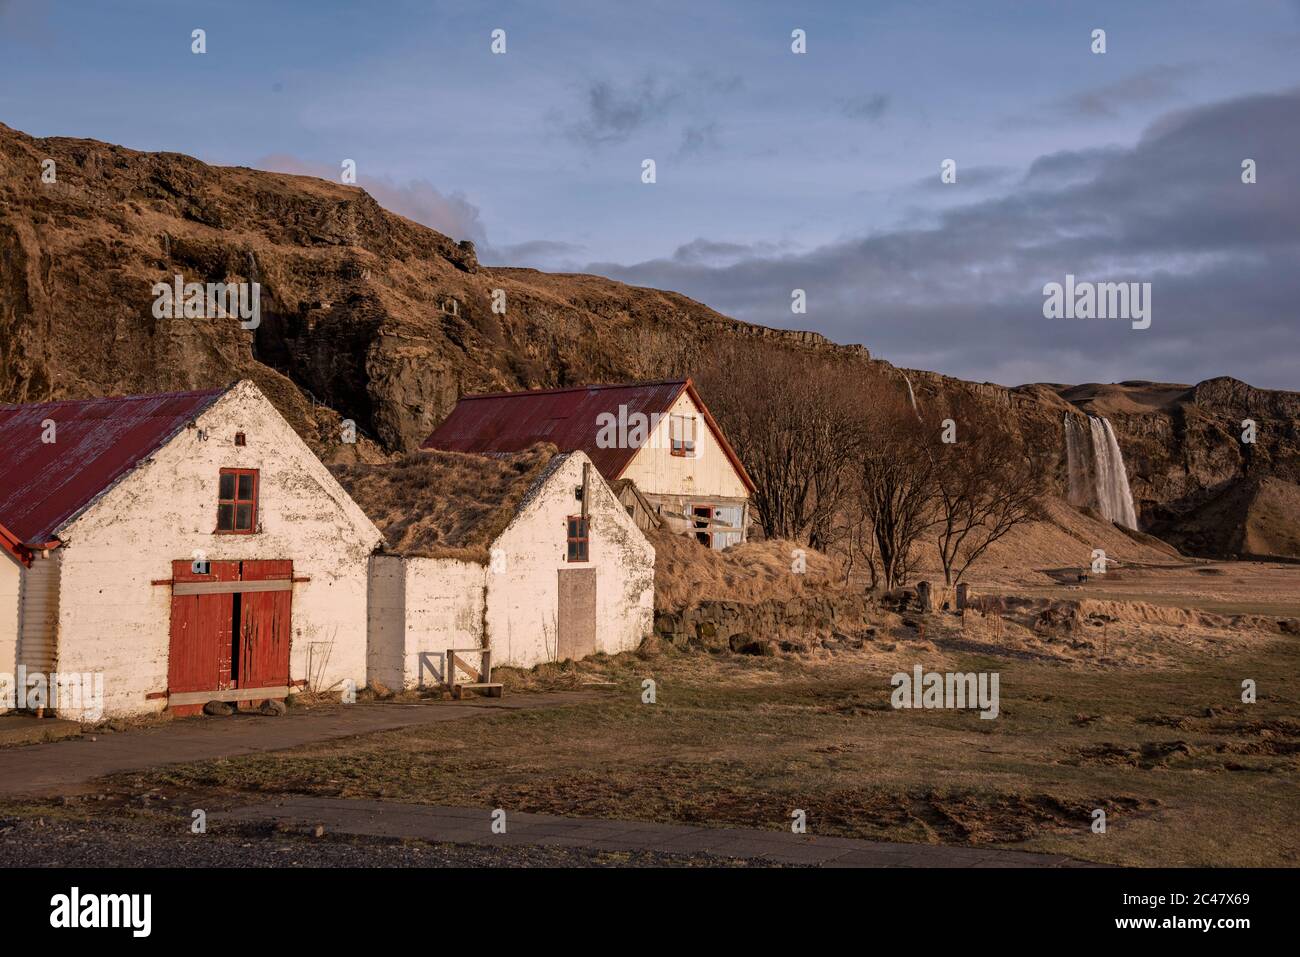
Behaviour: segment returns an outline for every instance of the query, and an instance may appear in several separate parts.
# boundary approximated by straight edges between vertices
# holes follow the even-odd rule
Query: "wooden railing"
[[[455,698],[459,698],[462,689],[484,690],[489,697],[500,697],[502,685],[491,681],[491,648],[465,648],[463,649],[447,649],[446,656],[444,682]],[[479,655],[477,668],[463,657]],[[471,679],[467,681],[458,680],[458,672],[463,672]]]

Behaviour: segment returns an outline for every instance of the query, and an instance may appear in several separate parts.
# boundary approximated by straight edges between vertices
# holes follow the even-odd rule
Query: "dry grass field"
[[[207,794],[215,801],[265,799],[280,793],[310,793],[596,817],[786,828],[793,809],[804,809],[810,832],[913,842],[968,844],[1062,853],[1093,861],[1133,865],[1295,866],[1300,860],[1295,823],[1300,800],[1300,637],[1213,619],[1109,620],[1095,617],[1072,633],[1032,628],[1010,617],[1003,631],[952,615],[930,615],[923,632],[882,611],[877,627],[797,655],[764,658],[663,650],[507,673],[508,694],[582,686],[604,692],[590,705],[496,716],[123,777],[117,787]],[[985,721],[974,711],[892,709],[890,675],[920,664],[927,670],[996,671],[1000,676],[1000,715]],[[1258,703],[1243,704],[1240,685],[1247,677],[1258,683]],[[1105,835],[1090,830],[1096,808],[1108,814]],[[642,703],[643,680],[655,681],[656,703]]]

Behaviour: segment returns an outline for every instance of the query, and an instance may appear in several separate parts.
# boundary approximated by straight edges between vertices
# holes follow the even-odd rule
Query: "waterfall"
[[[904,379],[907,386],[910,404],[918,418],[920,418],[920,413],[910,379],[905,373],[902,373]]]
[[[1077,506],[1090,506],[1098,509],[1107,520],[1133,529],[1137,528],[1136,516],[1123,458],[1110,422],[1104,417],[1088,415],[1086,430],[1082,419],[1074,415],[1066,415],[1065,423],[1070,503]]]

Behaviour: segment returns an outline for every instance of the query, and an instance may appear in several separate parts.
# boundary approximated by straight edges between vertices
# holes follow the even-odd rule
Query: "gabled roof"
[[[583,386],[553,389],[482,394],[463,397],[439,427],[422,443],[425,449],[475,453],[518,452],[540,442],[552,443],[562,451],[583,451],[609,482],[621,477],[640,447],[604,448],[597,446],[598,418],[605,412],[616,416],[623,405],[629,418],[635,413],[666,415],[683,392],[687,392],[744,484],[753,493],[754,485],[689,379],[639,383]]]
[[[488,549],[537,489],[568,456],[553,445],[540,444],[519,453],[486,455],[417,450],[391,463],[332,465],[329,471],[382,531],[388,552],[408,557],[451,558],[487,563]]]
[[[52,547],[58,529],[164,444],[228,390],[224,388],[203,391],[19,405],[0,405],[0,538],[10,549]],[[54,443],[42,442],[46,420],[54,423]]]

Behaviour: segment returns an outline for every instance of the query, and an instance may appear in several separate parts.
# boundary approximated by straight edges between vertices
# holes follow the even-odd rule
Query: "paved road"
[[[600,699],[593,692],[553,692],[496,699],[478,698],[458,702],[428,701],[415,703],[371,702],[292,711],[281,717],[238,714],[230,717],[181,719],[169,724],[114,733],[85,735],[80,738],[0,750],[0,797],[74,793],[101,776],[186,762],[207,760],[296,747],[351,736],[468,718],[495,712],[560,707]]]
[[[382,841],[364,837],[331,836],[319,840],[311,834],[280,832],[253,836],[242,832],[190,834],[188,818],[176,821],[174,827],[144,826],[139,820],[101,819],[90,821],[68,821],[57,819],[7,819],[0,815],[0,868],[132,867],[174,868],[181,864],[187,868],[329,867],[333,868],[528,867],[767,867],[772,863],[706,856],[646,852],[617,853],[579,848],[520,844],[508,847],[464,844]]]
[[[523,845],[570,848],[594,852],[630,852],[635,854],[708,855],[784,864],[841,867],[1073,867],[1090,865],[1061,856],[992,849],[890,843],[749,829],[712,828],[628,821],[566,818],[546,815],[506,812],[506,834],[492,833],[492,810],[405,804],[395,802],[303,796],[245,806],[208,815],[210,820],[244,824],[270,822],[307,829],[323,825],[328,833],[353,836],[414,839],[430,842],[517,847]]]

